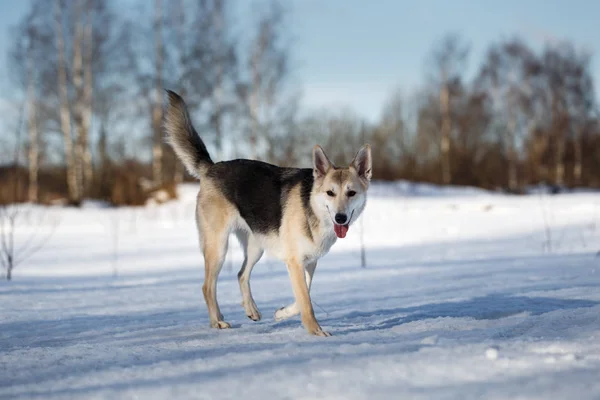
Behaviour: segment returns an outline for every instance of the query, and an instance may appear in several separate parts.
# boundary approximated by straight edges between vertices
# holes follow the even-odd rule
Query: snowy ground
[[[322,338],[307,336],[298,318],[275,323],[273,312],[293,299],[285,266],[266,257],[254,269],[251,285],[264,320],[255,323],[244,316],[236,276],[241,254],[234,241],[219,282],[219,299],[223,313],[234,329],[219,331],[210,329],[201,291],[203,273],[193,220],[194,186],[182,187],[182,200],[159,207],[113,210],[90,205],[83,210],[54,209],[47,212],[61,222],[48,245],[14,272],[14,282],[0,284],[0,399],[42,398],[239,399],[404,399],[408,398],[451,399],[595,399],[600,398],[600,262],[600,194],[586,193],[556,196],[540,195],[509,197],[471,189],[438,190],[432,187],[402,183],[375,186],[363,218],[368,267],[360,268],[360,221],[318,266],[312,292],[318,321],[335,336]]]

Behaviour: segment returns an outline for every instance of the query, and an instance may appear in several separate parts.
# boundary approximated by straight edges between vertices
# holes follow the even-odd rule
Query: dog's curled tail
[[[204,143],[194,128],[186,105],[183,99],[176,93],[170,90],[166,90],[169,102],[164,117],[163,127],[166,134],[165,140],[171,147],[191,175],[200,178],[208,167],[214,164]]]

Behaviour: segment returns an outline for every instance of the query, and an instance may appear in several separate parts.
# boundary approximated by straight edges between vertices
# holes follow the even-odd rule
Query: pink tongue
[[[342,225],[334,224],[334,229],[336,234],[338,238],[345,238],[346,235],[349,228],[349,226],[347,225]]]

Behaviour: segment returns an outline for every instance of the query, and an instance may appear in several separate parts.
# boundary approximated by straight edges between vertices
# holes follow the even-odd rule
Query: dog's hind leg
[[[263,249],[255,237],[250,232],[241,231],[237,233],[238,239],[244,251],[244,260],[241,268],[238,274],[238,279],[243,301],[242,304],[248,317],[256,322],[261,319],[261,315],[252,296],[250,285],[250,277],[253,267],[260,259],[263,254]]]
[[[297,301],[293,303],[288,305],[289,306],[282,307],[275,312],[275,320],[279,321],[287,319],[300,314],[300,309],[298,306]],[[308,291],[310,291],[312,280],[317,262],[312,262],[314,263],[307,264],[305,268],[305,279]]]
[[[224,321],[217,300],[217,282],[218,276],[221,270],[227,249],[228,239],[228,233],[223,233],[210,240],[205,241],[204,247],[205,269],[205,281],[202,288],[204,296],[208,309],[211,326],[218,329],[230,328],[230,324]]]
[[[203,207],[201,212],[197,212],[197,219],[200,232],[200,240],[203,251],[205,263],[205,280],[202,288],[209,315],[210,323],[212,327],[222,329],[231,327],[229,323],[225,322],[217,301],[217,282],[218,276],[222,268],[227,250],[229,235],[231,227],[231,214],[222,209],[212,209],[209,207]]]

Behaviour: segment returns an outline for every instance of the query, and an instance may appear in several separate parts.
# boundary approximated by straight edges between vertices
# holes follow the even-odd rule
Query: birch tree
[[[481,67],[476,84],[479,89],[488,93],[492,103],[494,115],[501,132],[500,138],[505,146],[507,165],[507,185],[510,191],[516,191],[519,183],[517,174],[518,156],[518,151],[525,138],[528,121],[531,114],[532,86],[529,73],[531,64],[535,61],[535,55],[526,45],[517,39],[514,39],[491,46]]]
[[[152,109],[152,128],[153,132],[152,155],[152,173],[154,184],[158,185],[162,183],[163,152],[163,143],[161,126],[162,120],[162,112],[163,84],[162,80],[164,51],[163,48],[163,9],[162,0],[155,0],[154,5],[154,38],[155,42],[154,75],[155,82],[154,95],[154,101]]]
[[[91,121],[93,112],[92,108],[93,106],[92,100],[94,83],[93,78],[93,51],[94,47],[93,38],[92,0],[86,0],[86,15],[83,38],[83,54],[82,58],[84,70],[83,72],[84,78],[82,99],[83,103],[81,134],[81,141],[83,149],[82,154],[83,181],[85,193],[89,194],[90,188],[93,182],[93,169],[90,140]]]
[[[64,5],[61,0],[55,0],[55,33],[56,45],[58,56],[57,75],[57,79],[60,102],[60,124],[63,136],[68,192],[70,201],[77,203],[81,201],[81,194],[73,148],[72,130],[71,123],[71,108],[69,98],[65,40],[63,29],[63,9]]]
[[[11,50],[9,60],[11,64],[14,78],[24,92],[27,116],[28,142],[27,162],[28,168],[28,190],[27,199],[31,202],[37,202],[39,193],[38,186],[38,180],[40,153],[40,131],[38,110],[39,100],[39,72],[36,68],[36,64],[39,60],[39,44],[40,36],[37,24],[35,10],[31,10],[17,27],[15,31],[15,41]]]
[[[434,86],[438,88],[440,121],[439,136],[440,159],[441,171],[441,182],[449,185],[452,181],[451,158],[451,139],[453,127],[452,106],[452,88],[457,86],[460,82],[465,68],[466,62],[469,52],[469,47],[461,41],[460,37],[452,34],[444,37],[441,42],[436,45],[430,56],[432,72],[431,80]]]
[[[78,192],[80,197],[85,196],[84,167],[84,158],[87,133],[84,128],[84,117],[86,105],[84,95],[84,67],[83,63],[84,39],[84,0],[76,0],[74,8],[74,34],[72,44],[72,82],[75,95],[75,100],[73,106],[73,120],[75,127],[76,138],[74,147],[75,169],[77,178]]]
[[[285,33],[286,12],[284,6],[280,2],[272,1],[266,10],[260,12],[256,25],[255,31],[250,40],[248,62],[248,80],[239,87],[241,99],[245,105],[249,122],[249,130],[250,152],[251,158],[258,158],[260,144],[265,142],[270,149],[293,123],[297,103],[293,92],[286,87],[287,79],[290,74],[291,53],[289,43],[286,38]]]
[[[38,182],[39,160],[39,133],[37,117],[37,97],[35,73],[34,69],[33,44],[30,40],[28,51],[28,84],[27,99],[29,139],[28,164],[29,179],[28,186],[28,200],[31,202],[38,202]],[[33,36],[35,32],[31,32],[30,35]]]

